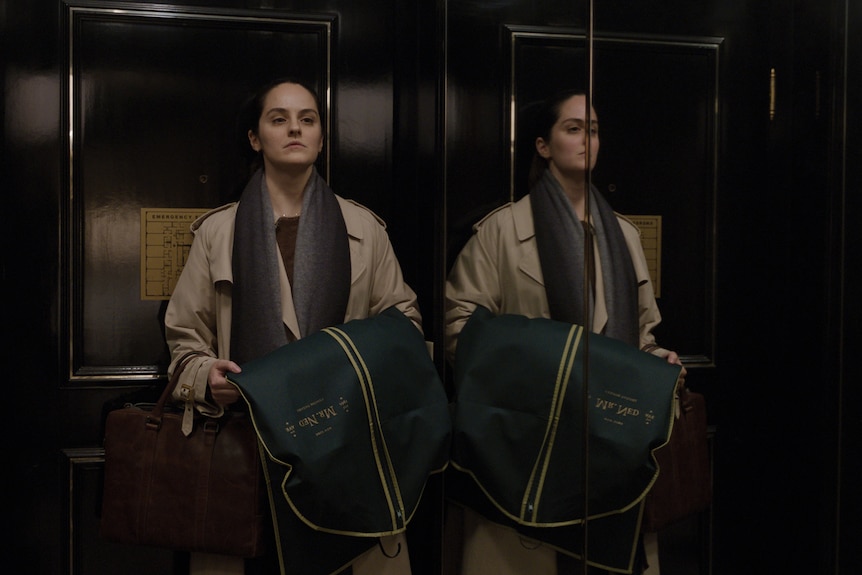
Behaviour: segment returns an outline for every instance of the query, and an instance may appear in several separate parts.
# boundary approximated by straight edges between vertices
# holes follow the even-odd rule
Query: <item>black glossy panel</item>
[[[65,449],[61,458],[67,473],[66,478],[69,496],[65,502],[65,510],[70,524],[74,524],[76,528],[68,533],[69,537],[64,543],[67,563],[66,567],[68,575],[82,575],[90,573],[122,573],[126,575],[146,575],[154,572],[179,575],[188,570],[186,554],[175,554],[170,550],[114,543],[103,540],[99,535],[102,481],[104,465],[104,454],[102,449]]]
[[[240,103],[250,89],[275,77],[293,77],[315,86],[324,97],[328,87],[328,20],[227,16],[70,8],[70,100],[72,119],[71,193],[72,267],[74,282],[71,340],[74,376],[160,373],[167,359],[160,321],[163,303],[140,299],[140,208],[212,208],[232,199],[247,177],[241,151],[248,141],[235,131],[235,118]],[[326,174],[325,160],[320,169]]]

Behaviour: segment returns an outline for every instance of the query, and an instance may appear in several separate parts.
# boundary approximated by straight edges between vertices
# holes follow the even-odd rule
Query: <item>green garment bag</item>
[[[456,396],[451,467],[446,483],[447,497],[493,520],[595,566],[620,572],[631,572],[638,539],[643,502],[658,473],[653,451],[668,441],[673,421],[674,394],[681,368],[617,340],[584,331],[584,327],[543,318],[493,314],[484,307],[477,308],[459,336],[454,369]],[[587,523],[586,554],[583,548],[585,518]]]
[[[315,575],[334,572],[377,543],[377,537],[403,532],[416,509],[430,474],[444,471],[448,463],[451,434],[451,420],[447,396],[421,334],[403,313],[393,307],[376,316],[327,328],[242,365],[242,373],[228,375],[248,405],[261,446],[282,572]]]

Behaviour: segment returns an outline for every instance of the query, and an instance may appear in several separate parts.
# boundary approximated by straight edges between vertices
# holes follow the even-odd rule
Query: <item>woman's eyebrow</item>
[[[287,114],[289,109],[278,107],[267,110],[267,114],[277,113],[278,114]],[[313,113],[311,114],[319,115],[315,109],[310,108],[299,110],[299,115]]]
[[[577,117],[566,118],[566,119],[562,120],[563,123],[574,122],[582,125],[586,123],[586,119]],[[594,126],[598,126],[598,119],[591,119],[590,125]]]

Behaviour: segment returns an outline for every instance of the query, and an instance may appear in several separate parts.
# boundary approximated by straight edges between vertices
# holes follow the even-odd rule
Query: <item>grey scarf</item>
[[[259,357],[287,343],[284,324],[282,320],[278,261],[280,257],[275,236],[274,216],[262,169],[258,170],[251,178],[241,196],[236,215],[233,259],[231,359],[240,363]],[[302,214],[297,234],[292,293],[300,331],[297,337],[302,337],[344,321],[350,289],[350,264],[349,245],[345,222],[337,198],[315,169],[304,190]]]
[[[585,301],[589,302],[590,315],[593,309],[592,298],[585,300],[584,293],[585,247],[585,226],[580,221],[560,185],[550,171],[546,170],[542,178],[530,192],[538,251],[552,319],[585,325]],[[618,221],[610,206],[595,188],[591,187],[589,198],[601,266],[608,320],[604,334],[635,346],[639,344],[639,329],[637,307],[637,282],[630,254]]]

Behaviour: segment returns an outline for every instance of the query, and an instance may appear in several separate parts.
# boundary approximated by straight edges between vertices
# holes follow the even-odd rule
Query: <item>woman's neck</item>
[[[551,167],[551,170],[569,200],[579,219],[583,220],[585,216],[586,178],[586,174],[581,174],[574,176],[566,176]]]
[[[310,165],[306,170],[294,172],[274,169],[265,170],[266,183],[274,213],[278,217],[284,216],[293,217],[300,215],[304,191],[313,169]]]

